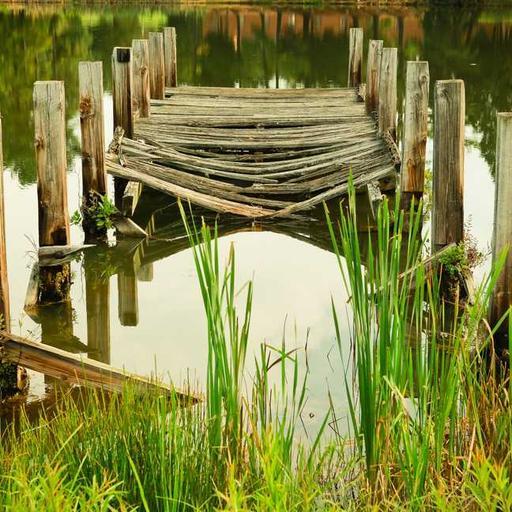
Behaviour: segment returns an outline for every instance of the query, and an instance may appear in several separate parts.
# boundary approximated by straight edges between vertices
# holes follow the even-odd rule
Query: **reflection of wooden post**
[[[396,123],[397,101],[397,48],[383,48],[381,61],[379,81],[379,107],[378,111],[379,117],[379,133],[383,135],[387,130],[396,142]]]
[[[436,252],[450,243],[460,243],[463,239],[463,223],[464,147],[465,97],[464,84],[462,80],[436,81],[434,108],[435,112],[434,135],[433,181],[432,228],[432,252]]]
[[[505,266],[496,283],[493,292],[490,315],[491,327],[495,326],[512,305],[512,165],[512,113],[498,113],[497,118],[496,176],[494,217],[493,256],[495,262],[504,249],[508,251]],[[500,327],[497,338],[499,346],[507,347],[509,321],[505,321]]]
[[[165,85],[168,87],[177,87],[177,52],[176,31],[174,27],[166,27],[163,32],[164,38],[164,47],[165,69]]]
[[[126,326],[134,326],[138,325],[138,293],[137,278],[134,269],[121,270],[118,274],[118,314],[121,325]]]
[[[374,112],[378,112],[379,96],[379,87],[380,65],[382,56],[383,42],[382,40],[369,40],[367,63],[366,90],[365,102],[366,104],[366,109],[368,113]]]
[[[153,32],[148,33],[149,41],[150,78],[151,98],[158,99],[163,99],[165,95],[165,69],[163,33]]]
[[[428,62],[411,61],[407,62],[404,125],[403,152],[401,174],[401,187],[403,206],[408,210],[412,197],[421,198],[424,190],[424,179],[426,146],[428,131],[429,68]]]
[[[149,59],[149,45],[147,40],[139,39],[132,40],[133,65],[132,69],[133,77],[133,100],[135,117],[142,118],[146,118],[150,116],[150,85],[149,70],[150,66]]]
[[[363,49],[363,28],[350,28],[349,33],[349,56],[348,79],[348,87],[358,87],[362,82]]]

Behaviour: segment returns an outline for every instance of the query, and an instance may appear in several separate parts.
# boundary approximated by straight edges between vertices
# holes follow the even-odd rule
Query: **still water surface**
[[[36,322],[22,311],[27,283],[34,256],[33,243],[38,238],[32,116],[32,85],[35,80],[64,79],[67,97],[70,212],[78,207],[80,194],[79,123],[77,112],[77,72],[79,60],[100,60],[104,62],[107,134],[111,134],[110,57],[113,46],[130,45],[132,39],[142,37],[167,25],[178,28],[178,75],[180,84],[257,87],[310,87],[345,86],[347,78],[348,28],[364,26],[366,38],[378,38],[399,49],[399,105],[403,96],[405,61],[418,58],[429,61],[432,81],[455,77],[466,80],[466,168],[465,197],[466,217],[482,249],[488,246],[492,232],[495,111],[512,110],[512,10],[425,8],[412,9],[263,7],[231,4],[226,6],[83,8],[79,7],[0,8],[0,29],[3,35],[3,50],[0,59],[0,105],[4,126],[6,217],[13,331],[114,364],[146,375],[155,370],[179,383],[188,377],[202,386],[206,361],[205,321],[190,250],[182,246],[162,247],[153,253],[144,247],[119,249],[112,258],[124,261],[120,274],[104,255],[91,252],[85,262],[73,263],[72,309],[53,308]],[[338,404],[343,402],[341,365],[335,342],[330,306],[331,294],[339,304],[348,355],[349,323],[343,309],[348,297],[342,286],[336,260],[324,243],[319,247],[289,235],[261,230],[233,233],[220,239],[221,252],[226,257],[230,242],[235,243],[240,283],[255,278],[252,338],[253,349],[263,342],[278,346],[285,330],[288,344],[308,347],[310,398],[305,411],[317,416],[325,409],[327,382]],[[165,208],[154,217],[155,227],[169,236],[177,226],[172,200],[151,195],[144,199],[147,206]],[[97,318],[86,314],[86,285],[101,293],[110,307],[109,324],[95,325]],[[137,308],[128,318],[118,315],[118,283],[125,278],[136,288]],[[31,392],[38,395],[44,388],[44,377],[33,375]],[[325,240],[325,227],[315,225],[304,230]],[[80,230],[73,228],[73,242],[82,242]],[[134,253],[139,266],[141,256],[145,265],[133,272]],[[428,142],[428,166],[431,162],[432,144]],[[103,335],[94,337],[95,329]]]

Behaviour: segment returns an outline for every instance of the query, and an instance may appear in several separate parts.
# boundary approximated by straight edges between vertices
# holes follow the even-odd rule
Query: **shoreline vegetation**
[[[193,225],[182,209],[199,281],[208,329],[208,358],[205,402],[184,406],[153,393],[140,395],[128,387],[118,396],[83,390],[79,394],[68,392],[33,422],[23,413],[4,431],[0,451],[0,506],[6,510],[135,510],[154,511],[225,510],[235,511],[436,510],[510,510],[512,506],[512,405],[510,401],[512,386],[507,372],[494,355],[492,337],[486,319],[490,294],[505,260],[503,254],[471,302],[443,292],[442,269],[432,270],[422,266],[421,211],[405,213],[383,201],[377,213],[377,243],[363,260],[360,247],[367,234],[358,232],[355,195],[352,189],[347,210],[327,220],[339,264],[340,278],[352,295],[348,304],[332,304],[333,325],[342,360],[341,346],[351,343],[351,356],[338,380],[348,397],[348,411],[338,411],[333,405],[326,411],[317,434],[304,441],[301,415],[308,396],[308,375],[300,371],[301,352],[262,344],[251,380],[244,374],[252,313],[253,283],[237,283],[236,253],[232,247],[225,267],[219,256],[215,228]],[[337,317],[348,312],[354,318],[350,340],[341,333]]]

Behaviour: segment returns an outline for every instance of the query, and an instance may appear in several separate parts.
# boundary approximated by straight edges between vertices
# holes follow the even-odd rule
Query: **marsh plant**
[[[297,433],[308,392],[298,353],[285,347],[261,346],[253,379],[248,379],[246,366],[251,325],[253,286],[237,283],[235,251],[231,248],[225,266],[219,254],[215,228],[194,224],[193,218],[183,213],[197,271],[208,329],[205,401],[195,405],[149,392],[142,396],[128,386],[122,394],[110,396],[94,391],[70,392],[33,422],[24,414],[4,432],[0,452],[0,503],[5,510],[135,510],[156,511],[228,510],[233,511],[440,510],[511,510],[512,409],[510,379],[492,355],[492,332],[485,323],[489,294],[505,259],[499,261],[470,304],[443,303],[437,269],[423,266],[419,216],[411,212],[404,213],[384,203],[378,210],[376,242],[363,254],[361,239],[371,234],[357,232],[355,193],[351,191],[348,210],[328,222],[343,281],[350,294],[349,304],[333,304],[333,329],[340,346],[351,343],[351,357],[338,381],[348,395],[349,434],[336,436],[325,426],[344,413],[330,406],[317,436],[305,442]],[[345,340],[337,320],[347,307],[353,318],[351,335]]]

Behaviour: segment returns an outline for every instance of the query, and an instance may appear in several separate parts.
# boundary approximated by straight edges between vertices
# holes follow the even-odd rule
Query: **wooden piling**
[[[166,87],[177,87],[177,52],[176,31],[174,27],[165,27],[163,32],[164,42],[165,73],[165,83]]]
[[[163,34],[158,32],[152,32],[148,33],[149,41],[150,79],[151,99],[164,99],[165,95],[165,71],[164,48],[164,41]]]
[[[115,47],[113,51],[112,60],[112,84],[113,104],[114,128],[121,127],[124,131],[126,137],[131,138],[133,133],[132,90],[132,74],[131,49],[123,47]]]
[[[146,118],[150,116],[150,98],[151,100],[149,70],[150,66],[149,55],[149,45],[148,40],[140,39],[136,39],[132,41],[133,64],[132,68],[133,78],[133,109],[135,118]]]
[[[465,88],[463,80],[436,81],[434,108],[434,143],[433,178],[432,235],[432,253],[436,252],[450,243],[460,243],[463,239],[463,227],[464,223],[463,212],[464,159]]]
[[[370,40],[369,43],[367,61],[366,90],[365,102],[367,113],[378,112],[379,96],[379,84],[380,68],[382,56],[383,42],[382,40]]]
[[[387,131],[396,142],[396,124],[397,102],[397,48],[383,48],[382,53],[380,69],[379,86],[379,102],[378,115],[379,133],[383,134]]]
[[[512,305],[512,112],[497,113],[497,134],[495,188],[494,223],[493,244],[493,259],[494,263],[499,258],[503,251],[507,251],[506,261],[503,269],[494,286],[490,310],[490,324],[493,328]],[[509,320],[501,324],[497,332],[496,339],[498,348],[508,348],[508,338]]]
[[[428,62],[422,61],[407,61],[403,144],[403,151],[401,171],[401,192],[402,206],[408,210],[412,198],[420,199],[424,190],[425,159],[428,130],[429,69]]]
[[[349,33],[349,55],[348,78],[348,87],[358,87],[362,82],[363,51],[363,44],[364,36],[362,28],[350,28]]]

